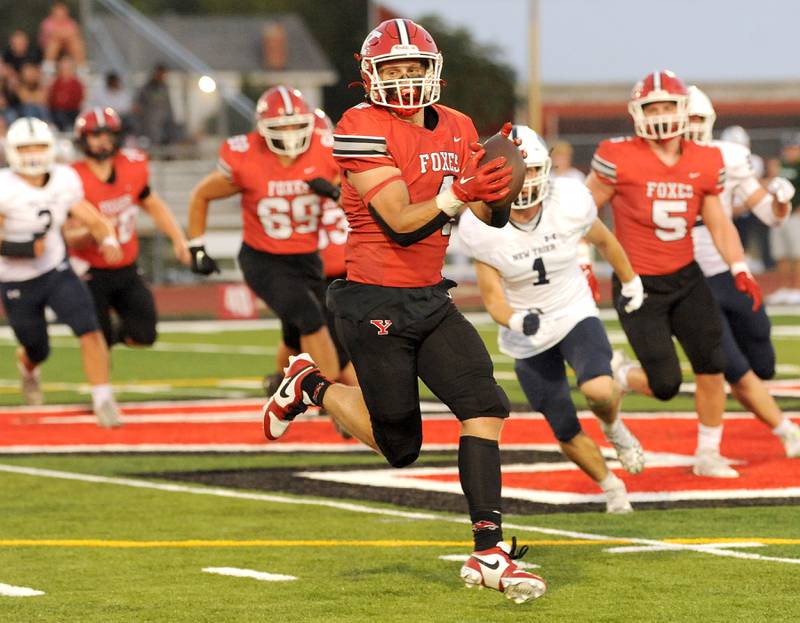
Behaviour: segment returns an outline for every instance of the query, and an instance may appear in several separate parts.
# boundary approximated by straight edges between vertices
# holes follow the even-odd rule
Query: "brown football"
[[[509,139],[498,133],[489,138],[483,145],[485,154],[478,164],[482,165],[498,157],[502,156],[506,158],[508,166],[512,167],[511,181],[509,185],[510,191],[503,199],[488,204],[491,208],[495,209],[508,207],[518,196],[524,183],[526,172],[526,166],[520,149]]]

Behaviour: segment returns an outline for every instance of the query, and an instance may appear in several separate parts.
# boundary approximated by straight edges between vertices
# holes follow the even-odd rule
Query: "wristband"
[[[205,245],[205,239],[204,235],[200,235],[188,241],[187,245],[191,248],[192,247],[200,247]]]
[[[436,207],[450,217],[454,217],[465,203],[456,197],[451,188],[448,189],[437,195],[435,198]]]
[[[738,262],[734,262],[730,267],[731,273],[734,275],[738,274],[742,272],[750,274],[749,266],[743,261]]]
[[[112,235],[107,235],[100,243],[100,247],[105,246],[120,247],[120,244],[116,237]]]

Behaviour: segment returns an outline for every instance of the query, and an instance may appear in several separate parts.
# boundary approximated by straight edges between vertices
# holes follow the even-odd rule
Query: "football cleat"
[[[17,360],[17,366],[20,373],[20,386],[21,394],[24,404],[32,406],[38,406],[44,404],[44,397],[40,385],[40,371],[38,366],[32,371],[28,371],[22,362],[23,355],[25,354],[21,346],[16,352]]]
[[[275,440],[282,436],[296,416],[306,411],[308,405],[304,402],[301,384],[304,378],[314,371],[319,371],[315,363],[306,352],[296,356],[290,356],[288,367],[284,369],[284,376],[277,389],[269,399],[263,410],[263,424],[265,436],[271,440]]]
[[[606,512],[610,514],[624,514],[632,512],[634,510],[629,501],[626,488],[623,482],[618,479],[618,485],[606,491]]]
[[[634,363],[623,350],[614,350],[610,364],[611,364],[613,378],[619,385],[622,391],[627,392],[631,390],[627,380],[627,376],[628,372]]]
[[[98,426],[102,428],[117,428],[122,426],[119,409],[116,403],[112,400],[108,400],[94,407],[94,413],[97,419]]]
[[[784,446],[787,458],[800,458],[800,427],[794,424],[792,431],[787,434],[780,437],[781,441]]]
[[[606,439],[614,448],[620,463],[624,470],[631,474],[638,474],[643,471],[645,464],[645,456],[641,445],[637,438],[632,434],[622,422],[619,423],[624,432],[618,434],[612,437],[607,435]]]
[[[522,603],[542,596],[546,590],[546,584],[543,578],[521,569],[515,564],[514,560],[523,557],[529,547],[523,545],[517,553],[516,548],[516,540],[514,536],[511,546],[501,541],[495,547],[480,551],[473,552],[469,559],[461,568],[460,575],[467,588],[483,586],[497,590],[505,594],[507,598],[517,603]]]
[[[705,450],[696,452],[695,459],[695,463],[693,469],[693,473],[698,476],[703,476],[715,478],[736,478],[740,475],[735,469],[730,466],[729,461],[720,455],[719,451],[711,450]]]

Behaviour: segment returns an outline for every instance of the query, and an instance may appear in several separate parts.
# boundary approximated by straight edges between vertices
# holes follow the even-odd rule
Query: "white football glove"
[[[621,289],[621,304],[626,313],[631,313],[639,309],[642,305],[646,295],[644,292],[643,285],[638,274],[631,280],[622,284]]]
[[[779,203],[787,203],[791,201],[795,194],[795,187],[788,179],[781,177],[774,177],[769,183],[767,187],[768,192],[772,194]]]

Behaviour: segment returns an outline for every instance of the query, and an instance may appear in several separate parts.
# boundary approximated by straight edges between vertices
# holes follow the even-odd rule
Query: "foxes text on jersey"
[[[499,342],[501,352],[518,359],[523,359],[547,350],[562,340],[576,324],[585,318],[598,315],[598,311],[577,257],[578,244],[597,218],[597,209],[587,188],[579,181],[568,178],[557,178],[551,182],[551,189],[539,213],[528,226],[520,226],[510,222],[501,229],[493,228],[483,223],[469,211],[464,212],[457,229],[465,252],[477,260],[494,268],[499,272],[508,304],[516,311],[532,310],[540,315],[541,327],[534,336],[526,336],[505,327],[500,327]]]
[[[15,282],[33,279],[52,270],[66,259],[66,248],[60,229],[68,215],[69,210],[83,198],[83,189],[77,173],[69,166],[56,164],[50,171],[46,184],[42,187],[32,186],[7,168],[0,170],[0,214],[2,221],[0,237],[12,241],[26,242],[36,235],[44,235],[45,248],[43,254],[36,258],[20,258],[0,257],[0,282]]]

